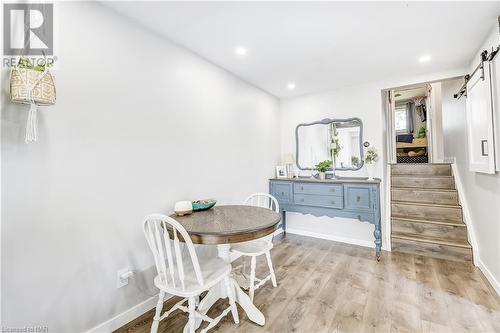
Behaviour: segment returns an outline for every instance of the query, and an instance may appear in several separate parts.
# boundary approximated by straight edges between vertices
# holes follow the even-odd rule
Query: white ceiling
[[[418,75],[460,68],[468,65],[469,61],[496,23],[496,17],[500,12],[499,2],[143,2],[107,2],[106,5],[180,45],[196,53],[258,87],[278,97],[288,97],[332,89],[353,84]],[[237,56],[234,51],[237,46],[245,47],[248,51],[245,56]],[[431,61],[420,63],[417,59],[426,54],[432,55]],[[289,82],[297,83],[293,91],[286,87]]]

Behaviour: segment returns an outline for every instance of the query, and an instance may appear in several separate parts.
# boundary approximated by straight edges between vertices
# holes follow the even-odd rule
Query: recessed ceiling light
[[[429,62],[427,61],[431,60],[431,56],[429,55],[424,55],[419,58],[419,62],[423,63],[425,62]]]
[[[288,83],[287,87],[289,87],[287,88],[291,90],[295,89],[296,86],[295,83]]]
[[[247,52],[248,51],[244,48],[242,47],[238,47],[235,49],[235,53],[239,55],[245,55]]]

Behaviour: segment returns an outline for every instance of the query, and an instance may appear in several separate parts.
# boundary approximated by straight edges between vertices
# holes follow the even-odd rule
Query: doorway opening
[[[388,153],[387,159],[390,164],[395,164],[399,163],[410,164],[441,163],[443,158],[442,117],[441,113],[442,103],[441,89],[442,89],[441,81],[436,82],[424,83],[394,88],[385,92],[386,102]]]
[[[393,110],[394,116],[394,129],[393,133],[396,144],[396,163],[429,163],[430,151],[429,138],[431,135],[431,126],[428,126],[429,111],[428,113],[431,88],[430,85],[424,84],[414,87],[394,90],[394,106]]]

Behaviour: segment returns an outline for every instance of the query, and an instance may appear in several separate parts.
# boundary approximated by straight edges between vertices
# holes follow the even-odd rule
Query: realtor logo
[[[25,3],[17,3],[15,4],[4,4],[4,15],[3,19],[4,25],[4,55],[13,55],[53,56],[53,4],[49,4],[39,3],[35,4]]]

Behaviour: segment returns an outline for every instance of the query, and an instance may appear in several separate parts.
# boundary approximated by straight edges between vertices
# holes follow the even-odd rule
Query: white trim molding
[[[155,295],[121,313],[102,323],[86,332],[87,333],[95,333],[112,332],[123,326],[133,320],[139,317],[148,311],[156,307],[158,299],[158,295]],[[166,300],[172,296],[167,296],[165,300]]]
[[[392,187],[391,180],[392,164],[387,164],[385,172],[386,172],[385,176],[385,215],[385,246],[390,253],[392,250],[392,241],[391,237],[392,233],[392,226],[391,222],[392,214],[392,208],[391,204],[392,198],[391,185]]]
[[[373,241],[360,240],[358,239],[343,237],[336,236],[329,234],[318,233],[299,229],[291,228],[287,227],[286,232],[292,234],[322,239],[334,241],[339,242],[371,248],[375,248],[375,245]],[[382,246],[383,251],[387,251],[386,247]]]
[[[463,184],[461,180],[461,176],[458,169],[455,158],[452,158],[451,165],[457,191],[458,192],[459,202],[462,208],[464,223],[466,224],[469,243],[471,244],[473,252],[473,262],[475,266],[478,266],[479,258],[479,252],[477,244],[477,240],[468,204],[466,199],[465,192]]]
[[[500,283],[483,263],[479,258],[477,261],[477,265],[487,280],[491,285],[496,292],[499,297],[500,295]]]
[[[491,285],[498,295],[500,296],[500,283],[494,276],[482,261],[480,257],[478,246],[472,219],[465,195],[464,188],[458,168],[456,162],[456,158],[445,158],[445,161],[451,163],[452,169],[459,198],[459,202],[462,207],[463,216],[464,222],[467,227],[468,238],[473,250],[473,261],[474,265],[478,267],[483,274],[486,279]]]

